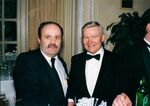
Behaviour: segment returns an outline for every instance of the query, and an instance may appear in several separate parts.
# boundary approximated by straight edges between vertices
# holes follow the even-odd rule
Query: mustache
[[[55,44],[50,44],[49,43],[48,48],[57,48],[59,47]]]

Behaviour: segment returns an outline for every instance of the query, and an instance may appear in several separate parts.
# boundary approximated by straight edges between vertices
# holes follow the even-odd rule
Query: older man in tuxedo
[[[101,25],[98,22],[93,21],[86,23],[82,28],[82,40],[85,51],[72,57],[71,66],[70,76],[70,80],[68,86],[67,99],[68,97],[68,106],[74,106],[75,103],[80,99],[84,97],[90,98],[92,97],[97,98],[99,99],[98,103],[100,103],[102,100],[107,101],[108,106],[111,105],[114,98],[113,91],[115,87],[115,81],[114,83],[115,75],[114,67],[115,61],[115,55],[111,54],[113,53],[108,51],[102,46],[103,44],[104,38],[103,29]]]
[[[58,55],[60,51],[63,38],[63,30],[61,26],[58,23],[49,21],[41,23],[38,29],[38,36],[39,48],[35,50],[24,53],[21,53],[18,57],[14,68],[13,75],[14,83],[16,92],[17,100],[16,105],[21,106],[49,106],[47,105],[54,106],[62,106],[66,105],[66,101],[65,97],[67,89],[67,71],[66,64],[62,58]]]

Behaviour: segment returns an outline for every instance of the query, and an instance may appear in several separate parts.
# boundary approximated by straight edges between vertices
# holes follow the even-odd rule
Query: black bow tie
[[[90,59],[94,58],[98,60],[100,59],[100,54],[94,55],[92,55],[86,54],[86,60],[90,60]]]

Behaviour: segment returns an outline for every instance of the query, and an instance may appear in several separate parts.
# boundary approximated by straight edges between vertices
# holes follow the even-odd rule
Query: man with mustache
[[[58,23],[49,21],[41,23],[38,29],[38,36],[39,48],[35,50],[29,51],[31,52],[22,53],[18,56],[13,72],[13,76],[16,93],[17,100],[16,105],[20,106],[49,106],[47,105],[54,106],[62,106],[66,105],[66,101],[65,97],[67,89],[67,75],[68,77],[67,71],[66,64],[62,58],[59,55],[60,50],[62,45],[63,35],[63,30],[61,26]]]

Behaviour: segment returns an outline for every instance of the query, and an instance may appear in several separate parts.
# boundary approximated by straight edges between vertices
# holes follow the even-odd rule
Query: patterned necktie
[[[86,54],[86,60],[91,60],[89,59],[95,58],[97,60],[101,59],[100,58],[100,54],[94,55],[92,55]]]

